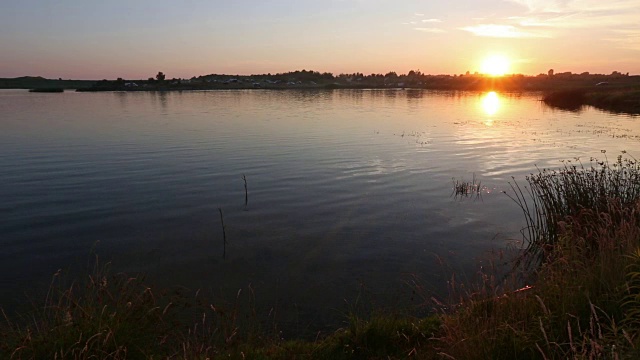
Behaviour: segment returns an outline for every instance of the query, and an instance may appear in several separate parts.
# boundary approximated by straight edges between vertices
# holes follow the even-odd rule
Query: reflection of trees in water
[[[120,92],[114,92],[115,95],[119,102],[121,107],[126,108],[126,107],[128,103],[128,93],[123,91],[118,91]]]
[[[150,98],[151,98],[154,105],[160,104],[160,106],[164,112],[168,107],[168,98],[169,94],[167,92],[163,91],[151,91],[149,92],[148,93]]]
[[[405,91],[405,95],[408,100],[413,100],[420,99],[424,97],[424,91],[420,89],[409,89]]]
[[[168,106],[168,95],[166,92],[160,91],[162,92],[156,92],[158,99],[163,110],[166,110]]]

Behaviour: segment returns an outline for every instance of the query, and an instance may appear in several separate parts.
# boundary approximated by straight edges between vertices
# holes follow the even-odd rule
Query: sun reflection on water
[[[481,105],[486,115],[489,116],[483,123],[488,126],[492,126],[494,122],[490,117],[491,117],[497,114],[500,109],[501,105],[501,100],[497,93],[493,91],[491,91],[484,96],[481,101]]]

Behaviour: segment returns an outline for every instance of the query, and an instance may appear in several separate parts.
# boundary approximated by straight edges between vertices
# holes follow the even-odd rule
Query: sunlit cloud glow
[[[420,20],[424,23],[442,23],[442,20],[433,18],[432,19],[428,19]]]
[[[626,11],[640,8],[640,3],[636,0],[555,0],[507,0],[527,7],[529,11],[535,13],[539,12],[546,13],[562,13],[579,11],[582,12],[596,12],[619,11]]]
[[[468,31],[476,36],[502,38],[545,38],[552,37],[548,33],[540,31],[525,31],[514,26],[510,25],[486,24],[479,24],[481,25],[463,27],[461,30]]]

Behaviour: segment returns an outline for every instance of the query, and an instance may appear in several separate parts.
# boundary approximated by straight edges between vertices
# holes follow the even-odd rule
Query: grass
[[[613,222],[620,221],[620,217],[627,216],[622,210],[627,208],[640,198],[640,164],[634,157],[627,155],[625,151],[617,157],[615,163],[610,163],[606,157],[606,150],[601,151],[606,160],[590,159],[590,163],[587,167],[578,159],[567,161],[562,169],[542,169],[526,178],[530,186],[522,188],[516,183],[512,183],[513,196],[510,195],[522,210],[527,223],[527,239],[529,243],[526,253],[527,259],[538,263],[548,259],[549,251],[553,250],[560,240],[563,228],[567,226],[567,221],[577,216],[584,216],[590,211],[594,212],[593,218],[602,216],[611,217]],[[584,246],[593,251],[599,251],[600,239],[591,237]]]
[[[263,328],[255,313],[255,298],[251,288],[239,291],[234,301],[226,304],[214,304],[195,295],[191,297],[178,293],[163,293],[146,286],[143,278],[120,274],[110,275],[109,264],[97,267],[82,283],[75,283],[65,286],[60,273],[55,274],[43,306],[17,320],[12,320],[4,313],[4,322],[0,327],[0,359],[206,359],[223,357],[234,359],[289,359],[293,358],[350,359],[402,358],[410,354],[420,354],[439,329],[439,318],[433,317],[424,319],[375,313],[368,319],[349,314],[347,326],[326,337],[312,341],[280,339],[277,328]]]
[[[604,153],[605,161],[593,159],[588,167],[578,161],[566,162],[563,168],[555,170],[542,169],[527,178],[527,185],[521,186],[514,182],[511,196],[521,208],[529,224],[525,234],[529,242],[519,266],[506,276],[499,276],[492,266],[482,271],[476,283],[460,285],[453,279],[449,283],[451,296],[446,304],[433,301],[434,315],[424,317],[373,311],[362,316],[346,314],[344,327],[314,340],[282,339],[276,325],[262,323],[255,311],[255,296],[251,288],[239,291],[235,299],[225,304],[214,303],[198,296],[160,292],[147,286],[142,278],[123,274],[109,275],[107,267],[98,267],[83,281],[65,286],[57,273],[43,305],[18,319],[5,321],[0,327],[0,359],[205,359],[216,358],[245,359],[630,359],[640,357],[640,167],[635,159],[623,153],[611,164]],[[420,294],[427,300],[430,294]]]

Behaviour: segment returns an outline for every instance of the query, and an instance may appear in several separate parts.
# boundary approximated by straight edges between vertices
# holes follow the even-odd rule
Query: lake
[[[469,279],[507,248],[520,247],[524,219],[520,210],[502,191],[510,191],[512,176],[523,185],[525,176],[538,168],[563,166],[562,160],[580,159],[587,165],[592,157],[613,159],[624,150],[637,157],[640,133],[637,117],[610,114],[589,108],[577,113],[554,110],[542,105],[539,94],[510,94],[393,90],[275,91],[262,90],[181,92],[29,93],[25,90],[0,90],[0,217],[0,304],[7,309],[20,309],[26,295],[36,302],[58,268],[81,273],[96,253],[103,264],[111,260],[113,270],[146,274],[150,282],[169,288],[201,289],[215,299],[233,299],[239,289],[252,289],[262,309],[277,308],[278,321],[301,333],[340,323],[347,311],[365,303],[376,308],[419,303],[422,299],[411,292],[417,280],[430,295],[446,298],[448,279],[453,275]],[[454,181],[474,181],[481,183],[480,197],[452,197]],[[219,208],[223,213],[227,242],[223,260],[223,237]],[[247,180],[248,200],[246,207],[243,174]]]

